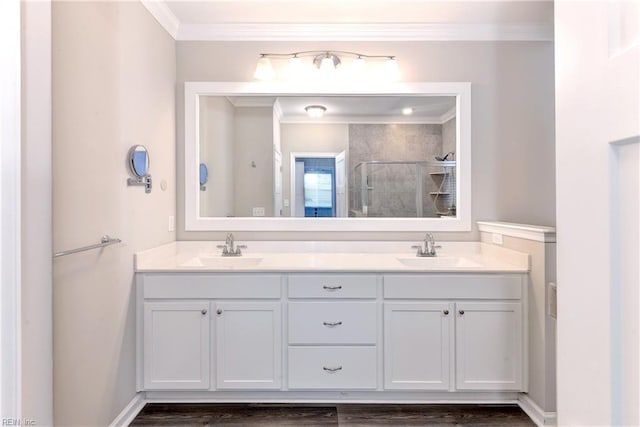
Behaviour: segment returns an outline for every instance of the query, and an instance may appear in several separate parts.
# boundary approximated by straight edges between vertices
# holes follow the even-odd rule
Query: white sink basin
[[[410,267],[437,268],[472,268],[481,267],[482,265],[463,257],[449,257],[445,256],[441,257],[440,256],[432,257],[419,257],[416,256],[412,257],[397,257],[398,261],[403,264]]]
[[[237,257],[207,256],[199,256],[186,261],[180,265],[184,267],[210,267],[223,268],[248,267],[257,266],[264,259],[261,257],[247,257],[243,256]]]

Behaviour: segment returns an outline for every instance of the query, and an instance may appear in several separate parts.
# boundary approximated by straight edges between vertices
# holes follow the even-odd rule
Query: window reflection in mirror
[[[201,96],[199,106],[199,161],[209,166],[210,180],[206,192],[201,193],[199,211],[201,217],[343,217],[366,218],[425,218],[456,217],[456,137],[456,96],[252,96]],[[321,118],[312,118],[305,113],[305,106],[322,105],[327,109]]]

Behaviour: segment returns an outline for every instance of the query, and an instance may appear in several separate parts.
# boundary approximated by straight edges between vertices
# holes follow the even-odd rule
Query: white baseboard
[[[518,400],[518,404],[523,411],[535,422],[537,426],[557,426],[557,412],[544,412],[528,395],[524,394],[520,394]]]
[[[112,422],[109,427],[127,427],[135,418],[147,403],[145,392],[138,392],[133,398],[130,402]]]

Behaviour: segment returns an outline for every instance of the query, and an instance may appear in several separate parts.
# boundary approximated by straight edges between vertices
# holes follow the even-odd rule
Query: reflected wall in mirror
[[[357,84],[327,82],[185,82],[185,231],[237,231],[467,231],[471,229],[471,84],[446,82],[430,83],[385,83],[364,81]],[[208,165],[210,178],[206,191],[199,191],[199,163]],[[318,104],[324,114],[310,118],[304,108]]]
[[[456,96],[421,96],[409,95],[377,96],[234,96],[201,96],[199,104],[199,161],[210,166],[212,173],[208,191],[200,195],[199,214],[203,217],[278,217],[429,218],[455,217],[457,213],[456,191],[457,173],[455,157],[457,146]],[[323,115],[311,117],[308,106],[322,106]]]

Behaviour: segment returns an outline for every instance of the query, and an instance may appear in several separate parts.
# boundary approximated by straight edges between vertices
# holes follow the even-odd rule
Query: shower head
[[[440,161],[446,161],[448,159],[449,155],[455,155],[455,153],[453,152],[449,152],[442,156],[435,156],[435,160]]]

